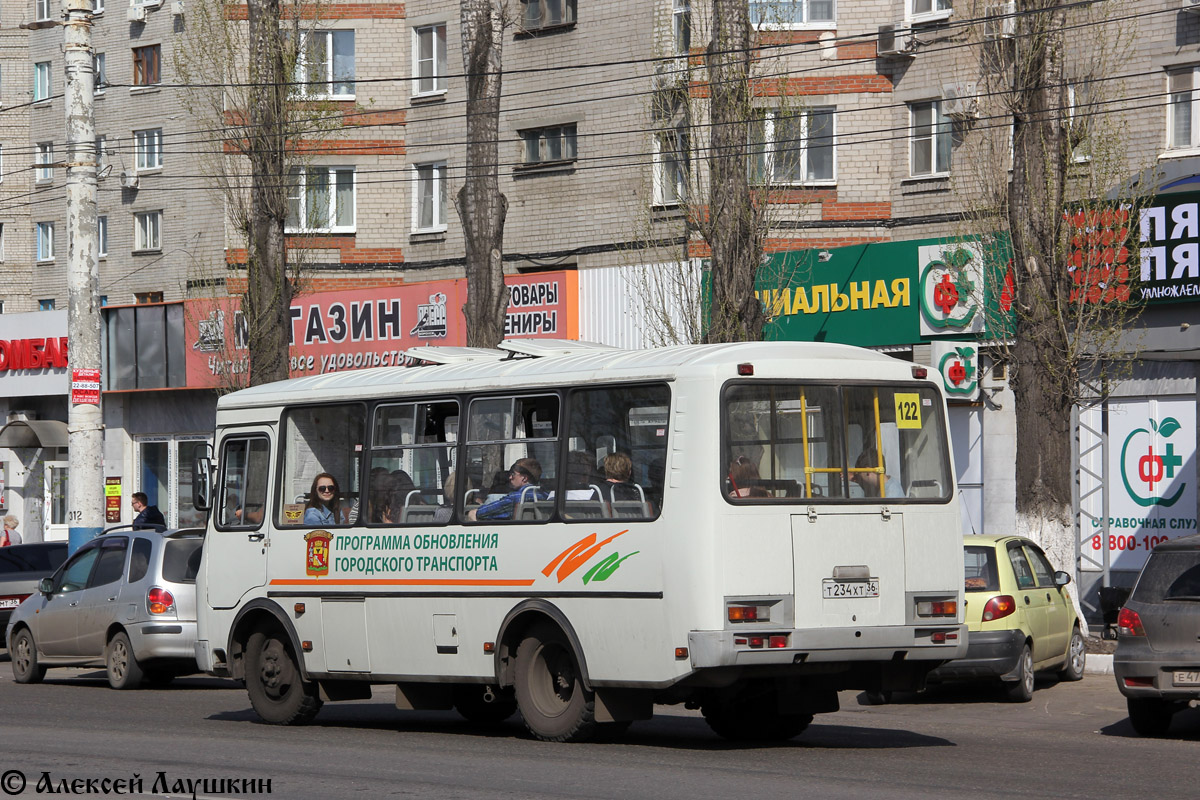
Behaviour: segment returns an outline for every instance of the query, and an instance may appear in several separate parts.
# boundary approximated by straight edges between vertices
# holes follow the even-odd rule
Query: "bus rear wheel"
[[[516,660],[515,691],[517,702],[526,726],[533,735],[542,740],[561,742],[588,741],[596,735],[598,727],[595,719],[594,696],[584,688],[573,649],[563,633],[555,626],[548,623],[538,623],[526,632],[517,649]]]
[[[265,723],[284,725],[299,725],[308,723],[315,717],[322,704],[316,682],[304,681],[291,645],[285,634],[279,631],[256,630],[248,640],[245,656],[245,680],[252,707]]]
[[[785,741],[802,733],[812,721],[814,715],[806,713],[783,713],[779,711],[777,695],[773,689],[764,690],[747,688],[735,694],[717,697],[703,704],[701,710],[707,724],[720,737],[734,741]]]

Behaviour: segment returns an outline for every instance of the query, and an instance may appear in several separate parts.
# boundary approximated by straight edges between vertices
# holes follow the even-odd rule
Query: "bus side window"
[[[352,524],[363,514],[358,479],[365,440],[365,409],[362,403],[348,403],[339,405],[297,407],[285,410],[281,431],[283,453],[278,524],[285,526],[303,526],[306,509],[320,507],[331,509],[334,522],[323,524],[330,527]],[[324,473],[332,476],[336,489],[333,499],[311,497],[310,492],[317,476]]]
[[[466,444],[466,481],[461,488],[464,504],[460,511],[460,520],[471,521],[476,511],[481,522],[547,522],[551,517],[544,503],[557,488],[559,443],[559,396],[552,394],[541,395],[474,398],[469,405]]]
[[[614,385],[573,391],[569,397],[570,411],[566,435],[572,444],[572,452],[568,458],[568,474],[559,509],[562,518],[568,521],[585,521],[606,518],[626,520],[652,520],[662,511],[668,434],[670,391],[665,385],[638,386]]]
[[[456,445],[460,405],[454,400],[425,400],[414,403],[380,405],[376,408],[373,425],[365,519],[366,525],[442,525],[450,521],[457,481]]]

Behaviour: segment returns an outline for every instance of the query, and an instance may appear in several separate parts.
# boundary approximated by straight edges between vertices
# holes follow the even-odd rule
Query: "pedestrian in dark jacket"
[[[163,530],[166,526],[165,518],[156,505],[148,505],[148,496],[142,492],[136,492],[131,495],[131,503],[134,510],[138,513],[133,522],[133,530],[142,529]]]

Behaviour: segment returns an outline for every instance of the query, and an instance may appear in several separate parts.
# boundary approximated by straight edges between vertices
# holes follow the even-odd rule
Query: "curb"
[[[1113,675],[1113,654],[1088,653],[1086,657],[1085,666],[1085,675]]]

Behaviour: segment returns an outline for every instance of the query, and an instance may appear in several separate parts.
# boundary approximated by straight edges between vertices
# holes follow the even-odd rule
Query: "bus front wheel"
[[[260,718],[269,724],[290,725],[306,724],[315,717],[322,704],[316,682],[304,681],[291,646],[285,634],[280,631],[265,631],[260,629],[251,634],[247,643],[245,657],[245,681],[252,706]]]
[[[526,726],[535,737],[548,741],[565,742],[587,741],[596,735],[598,726],[595,719],[594,696],[584,688],[573,649],[560,629],[550,623],[539,623],[532,626],[524,635],[516,651],[515,691],[517,702]]]

